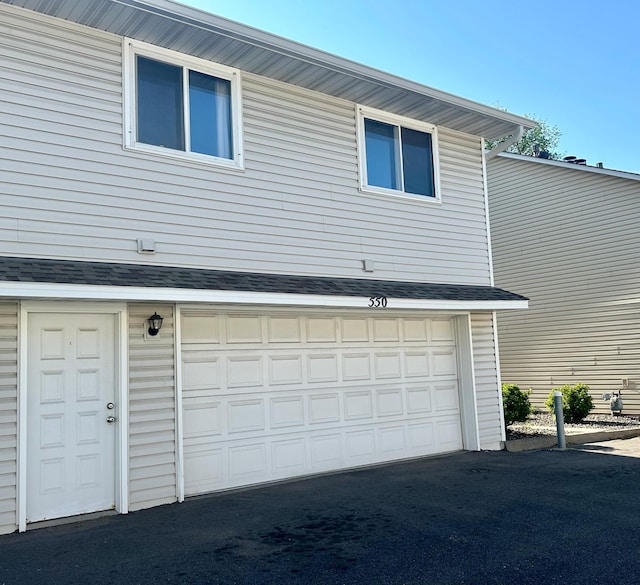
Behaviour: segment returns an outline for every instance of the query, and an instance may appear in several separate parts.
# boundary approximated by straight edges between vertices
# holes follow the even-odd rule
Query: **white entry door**
[[[115,504],[115,432],[116,428],[115,415],[115,316],[106,314],[71,314],[30,313],[28,320],[27,423],[27,522],[32,522],[113,508]]]

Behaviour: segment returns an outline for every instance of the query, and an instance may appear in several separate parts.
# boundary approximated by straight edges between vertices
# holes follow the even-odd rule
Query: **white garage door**
[[[183,418],[185,493],[189,495],[308,474],[461,449],[462,441],[453,322],[450,318],[420,318],[232,313],[191,312],[182,310]]]

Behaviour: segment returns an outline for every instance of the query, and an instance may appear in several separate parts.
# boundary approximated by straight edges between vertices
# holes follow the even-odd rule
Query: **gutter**
[[[511,146],[519,141],[522,137],[524,133],[524,125],[518,125],[516,131],[508,138],[502,142],[493,147],[494,148],[487,152],[485,156],[486,160],[491,160],[499,154],[507,149]]]

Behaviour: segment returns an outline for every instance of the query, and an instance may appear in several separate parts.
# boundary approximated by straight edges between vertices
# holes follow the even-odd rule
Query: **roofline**
[[[111,0],[118,3],[129,5],[138,4],[146,4],[153,8],[174,7],[166,9],[187,18],[194,18],[197,13],[202,22],[214,26],[222,26],[228,31],[242,36],[252,44],[270,48],[288,56],[302,57],[305,61],[345,72],[360,78],[365,78],[369,81],[377,81],[403,89],[422,94],[467,109],[527,128],[536,127],[536,122],[528,118],[514,114],[416,82],[304,44],[208,12],[204,10],[188,6],[175,0]],[[219,34],[226,34],[221,31],[215,31]]]
[[[603,168],[587,165],[576,164],[560,160],[544,159],[530,156],[511,153],[499,153],[497,157],[512,159],[530,163],[547,165],[566,169],[592,173],[626,179],[640,181],[640,174],[627,171],[623,171],[612,169]]]
[[[333,73],[342,77],[342,83],[349,81],[400,93],[407,97],[424,98],[428,101],[452,110],[441,114],[440,120],[430,120],[437,125],[447,127],[452,115],[461,122],[451,125],[452,129],[491,139],[512,135],[518,127],[531,128],[536,124],[532,120],[403,78],[255,28],[170,0],[89,0],[81,0],[87,3],[87,9],[77,0],[0,0],[2,3],[125,37],[133,38],[145,42],[154,42],[145,29],[139,36],[128,34],[146,20],[158,19],[169,28],[175,23],[174,29],[185,28],[166,44],[157,44],[166,48],[187,52],[188,29],[195,29],[227,40],[247,49],[261,48],[270,53],[274,60],[281,56],[283,67],[287,60],[316,69],[316,73]],[[278,68],[269,73],[257,66],[256,71],[242,65],[242,55],[235,54],[225,64],[246,71],[353,101],[349,94],[329,91],[333,84],[314,84],[305,78],[287,81],[273,74]],[[111,17],[115,9],[119,10],[118,18]],[[364,104],[377,108],[376,104]],[[401,110],[396,114],[405,115]]]
[[[0,298],[23,299],[127,301],[134,302],[142,301],[184,303],[212,303],[230,305],[262,305],[279,306],[344,308],[374,310],[369,307],[371,297],[361,296],[280,293],[270,292],[238,291],[128,286],[115,286],[28,282],[1,282],[0,287]],[[401,310],[433,310],[466,311],[478,310],[487,311],[506,309],[527,309],[528,301],[524,299],[508,300],[457,300],[400,298],[389,297],[387,307],[380,311]]]

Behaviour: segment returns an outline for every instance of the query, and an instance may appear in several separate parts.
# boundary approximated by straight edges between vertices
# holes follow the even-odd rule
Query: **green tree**
[[[555,159],[559,159],[564,156],[558,149],[558,144],[561,136],[561,132],[557,126],[549,124],[546,120],[527,114],[523,115],[538,124],[534,128],[526,130],[520,140],[508,148],[506,152],[530,156],[538,156],[539,151],[549,153],[546,158]],[[492,141],[486,141],[486,148],[491,149],[509,138],[507,137]]]

